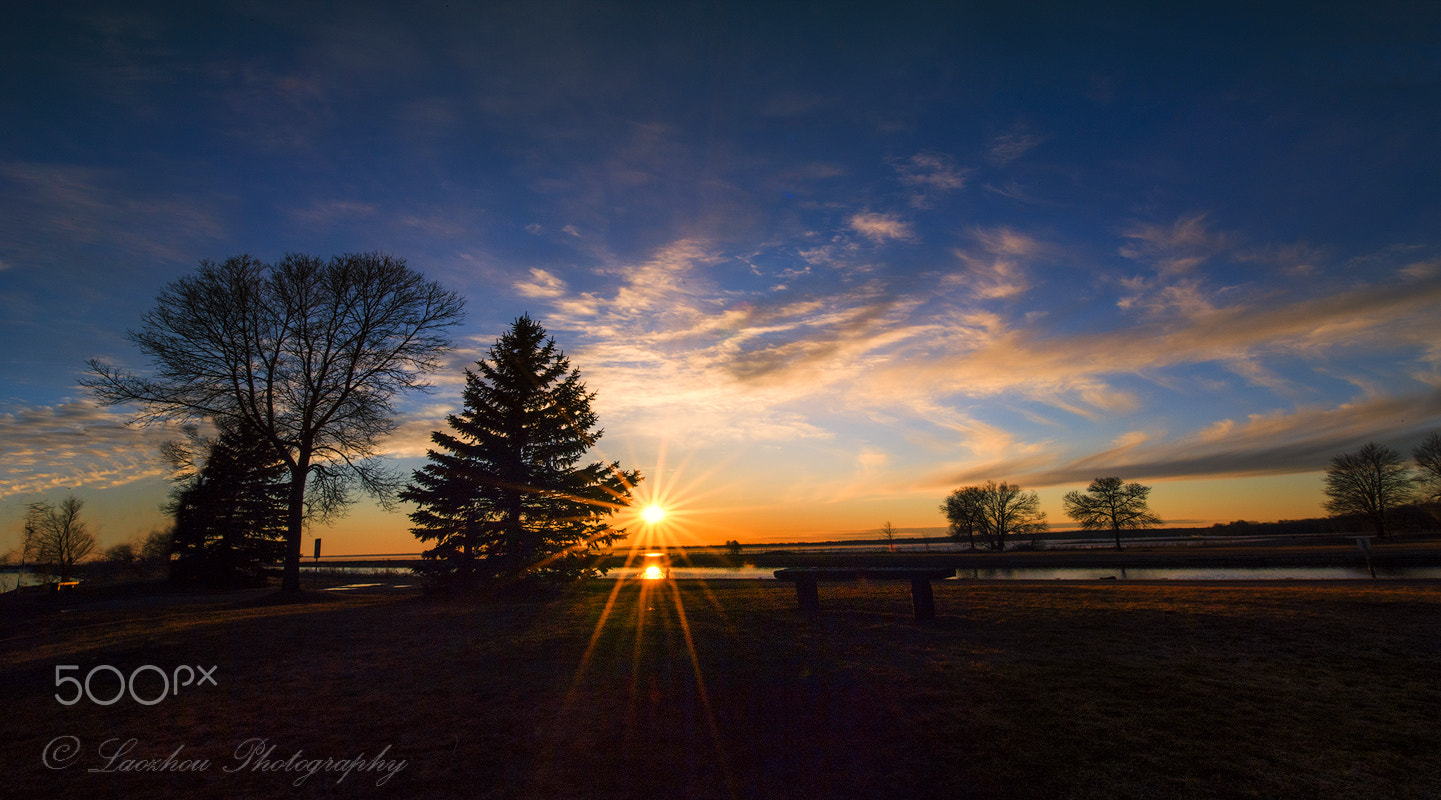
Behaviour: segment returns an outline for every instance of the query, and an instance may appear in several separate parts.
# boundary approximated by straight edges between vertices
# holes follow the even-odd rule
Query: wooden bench
[[[935,604],[931,581],[944,579],[955,576],[955,569],[886,567],[833,568],[801,567],[780,569],[774,572],[776,579],[794,582],[801,611],[812,616],[819,614],[818,582],[823,581],[879,580],[909,580],[911,584],[915,620],[932,620],[935,615]]]
[[[78,580],[51,583],[51,592],[68,591],[72,590],[80,584]]]

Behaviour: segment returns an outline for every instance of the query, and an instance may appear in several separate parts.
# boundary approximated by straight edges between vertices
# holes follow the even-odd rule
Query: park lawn
[[[1424,582],[1234,584],[945,582],[936,586],[937,620],[916,623],[904,584],[825,584],[818,621],[800,617],[790,585],[750,581],[600,582],[556,601],[519,603],[435,600],[409,591],[307,592],[305,603],[274,604],[252,594],[218,595],[208,603],[76,607],[0,623],[7,779],[27,796],[63,798],[150,797],[363,797],[574,798],[673,797],[1134,798],[1441,797],[1441,584]],[[125,697],[108,706],[56,702],[55,665],[76,664],[81,677],[97,665],[214,666],[217,686],[187,687],[149,707]],[[363,758],[373,771],[255,771],[234,755],[244,742],[264,738],[272,766]],[[209,759],[206,771],[146,773],[118,769],[164,759],[183,745],[175,759]],[[102,671],[92,685],[105,700],[116,691],[115,677]],[[158,696],[159,678],[150,671],[139,681],[142,699]],[[79,740],[66,769],[47,768],[71,739]],[[372,761],[381,752],[404,769],[387,773]],[[132,737],[134,748],[112,762],[106,756]]]

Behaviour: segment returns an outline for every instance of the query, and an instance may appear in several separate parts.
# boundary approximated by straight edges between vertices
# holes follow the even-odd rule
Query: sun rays
[[[687,599],[705,598],[701,601],[720,611],[721,605],[706,584],[670,580],[670,569],[678,561],[684,566],[686,550],[732,535],[721,515],[733,507],[709,507],[707,501],[725,488],[717,478],[730,462],[715,463],[692,475],[689,457],[673,467],[667,463],[667,450],[663,443],[644,482],[630,486],[629,504],[616,509],[616,525],[628,532],[622,565],[611,572],[615,579],[606,596],[565,698],[561,719],[585,707],[587,687],[599,675],[623,676],[628,698],[627,725],[643,726],[646,715],[653,713],[656,672],[675,676],[672,690],[698,710],[695,733],[707,740],[732,796],[736,793],[727,750],[721,737],[687,608]]]

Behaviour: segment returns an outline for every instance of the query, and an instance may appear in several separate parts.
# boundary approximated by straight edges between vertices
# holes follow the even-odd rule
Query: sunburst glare
[[[724,523],[733,506],[707,507],[706,500],[726,489],[718,479],[730,462],[710,464],[701,475],[686,477],[687,461],[676,467],[668,467],[663,443],[652,470],[644,470],[645,482],[629,487],[628,501],[617,522],[628,531],[626,550],[613,555],[624,559],[617,569],[614,584],[608,593],[565,700],[565,707],[572,710],[583,701],[582,689],[597,657],[605,659],[610,651],[601,645],[607,632],[632,640],[627,661],[631,674],[629,693],[636,704],[646,698],[641,685],[644,655],[659,648],[668,663],[690,663],[694,691],[726,785],[735,793],[723,741],[720,737],[686,608],[686,598],[702,598],[718,611],[720,603],[703,581],[684,589],[675,579],[671,567],[689,565],[687,549],[711,544],[734,533]]]

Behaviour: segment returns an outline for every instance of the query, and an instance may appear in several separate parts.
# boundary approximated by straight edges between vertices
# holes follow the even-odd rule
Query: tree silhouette
[[[465,584],[476,580],[494,589],[518,589],[568,582],[596,572],[591,555],[625,536],[608,525],[613,511],[631,504],[631,488],[642,479],[639,473],[601,462],[576,466],[602,435],[581,377],[539,324],[522,315],[466,376],[463,411],[447,418],[453,433],[434,431],[428,464],[414,473],[412,483],[399,496],[419,506],[410,516],[415,537],[435,545],[424,553],[427,573]]]
[[[982,510],[985,493],[980,486],[969,486],[953,491],[942,505],[940,509],[949,522],[949,535],[958,541],[964,536],[969,549],[975,550],[975,536],[980,535],[984,538],[986,534],[985,520],[982,514]]]
[[[881,537],[887,544],[889,550],[894,550],[894,542],[896,535],[896,530],[890,521],[886,521],[880,529]]]
[[[1419,472],[1417,483],[1421,490],[1423,500],[1427,502],[1441,501],[1441,433],[1432,432],[1413,452],[1413,457],[1416,461]]]
[[[1106,477],[1093,480],[1086,492],[1072,491],[1063,496],[1065,513],[1087,530],[1110,530],[1114,533],[1116,550],[1121,550],[1120,531],[1142,529],[1162,524],[1162,520],[1150,511],[1146,500],[1152,488],[1136,483],[1123,484],[1120,477]]]
[[[184,476],[166,509],[175,519],[171,548],[177,557],[173,564],[172,579],[183,582],[194,580],[217,585],[256,579],[264,566],[281,561],[285,553],[287,494],[287,466],[263,439],[251,433],[225,431],[217,440],[205,443],[207,452],[202,467]]]
[[[963,530],[969,536],[978,535],[997,551],[1004,550],[1007,537],[1046,532],[1045,513],[1039,509],[1039,497],[1034,491],[1025,492],[1017,484],[989,482],[983,485],[955,490],[941,507],[951,524],[951,535],[958,539]]]
[[[389,505],[401,479],[379,464],[377,442],[395,428],[393,398],[407,390],[428,388],[422,377],[436,368],[450,344],[443,331],[461,320],[463,301],[397,259],[377,253],[334,256],[330,261],[295,253],[270,266],[243,254],[219,264],[203,261],[198,271],[167,286],[130,340],[155,364],[152,377],[139,377],[92,360],[88,377],[82,381],[106,404],[138,404],[143,422],[212,420],[218,427],[251,430],[284,462],[289,473],[286,518],[287,549],[281,589],[297,592],[303,523],[308,510],[323,517],[340,512],[356,485]]]
[[[1415,478],[1400,454],[1388,447],[1370,442],[1355,452],[1334,456],[1325,476],[1326,510],[1333,516],[1359,516],[1370,522],[1381,539],[1389,539],[1388,521],[1391,510],[1410,501],[1413,497]]]
[[[49,574],[62,582],[68,581],[73,573],[75,565],[94,551],[97,542],[86,524],[80,520],[80,512],[84,502],[70,495],[57,506],[44,502],[33,503],[28,506],[24,524],[22,560],[31,559]]]

